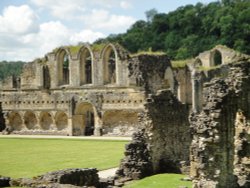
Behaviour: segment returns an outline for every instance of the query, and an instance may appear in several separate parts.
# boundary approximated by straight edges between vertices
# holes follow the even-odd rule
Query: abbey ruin
[[[200,54],[188,64],[181,67],[174,67],[166,54],[146,53],[132,55],[118,44],[92,45],[87,44],[75,47],[69,46],[56,49],[42,58],[26,64],[20,77],[10,77],[2,82],[0,96],[1,108],[0,129],[2,134],[29,134],[86,136],[90,135],[103,136],[101,135],[133,136],[132,142],[126,146],[125,156],[117,172],[117,176],[139,179],[155,173],[165,172],[186,173],[193,179],[193,188],[227,188],[250,187],[250,80],[250,57],[221,45]]]

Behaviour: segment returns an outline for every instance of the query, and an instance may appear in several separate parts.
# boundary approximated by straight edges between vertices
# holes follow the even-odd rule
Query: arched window
[[[75,114],[73,118],[73,135],[84,135],[89,136],[94,134],[95,123],[94,120],[94,109],[92,105],[92,104],[84,102],[77,105],[75,110]]]
[[[28,112],[25,113],[24,118],[24,122],[27,128],[31,130],[31,129],[35,129],[35,127],[37,123],[37,119],[34,113],[28,111]]]
[[[222,64],[222,57],[221,53],[217,50],[215,50],[212,54],[212,60],[211,58],[212,64],[211,62],[212,66],[217,66]]]
[[[63,130],[67,128],[68,124],[68,118],[66,113],[62,112],[57,112],[56,116],[55,117],[55,122],[58,130]]]
[[[80,79],[81,85],[84,84],[91,84],[92,82],[92,61],[91,54],[89,50],[90,49],[85,48],[81,53],[80,62]]]
[[[50,75],[48,66],[43,66],[43,88],[45,89],[49,89],[50,87]]]
[[[69,57],[65,50],[62,50],[59,55],[58,62],[57,73],[58,71],[58,84],[61,85],[65,85],[69,84]]]
[[[68,55],[64,55],[63,64],[63,84],[69,84],[69,59]]]
[[[20,131],[22,128],[22,119],[20,115],[21,114],[15,113],[17,112],[13,112],[9,114],[9,118],[8,116],[10,126],[15,130]]]
[[[53,122],[52,117],[48,112],[42,112],[40,115],[40,125],[43,130],[48,130],[50,129]]]
[[[104,66],[103,70],[104,76],[104,84],[115,84],[116,82],[116,55],[114,49],[113,50],[112,46],[108,46],[104,53],[103,59],[104,59]]]

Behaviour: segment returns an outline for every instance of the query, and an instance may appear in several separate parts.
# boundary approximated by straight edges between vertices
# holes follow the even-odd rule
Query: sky
[[[15,61],[19,60],[26,61],[31,61],[37,58],[42,57],[47,53],[59,46],[66,45],[75,45],[80,42],[86,42],[93,43],[96,39],[105,37],[111,34],[124,33],[134,23],[138,20],[146,20],[145,11],[155,8],[158,12],[167,13],[174,10],[179,7],[189,4],[195,4],[199,2],[206,4],[215,0],[154,0],[0,0],[0,60]]]

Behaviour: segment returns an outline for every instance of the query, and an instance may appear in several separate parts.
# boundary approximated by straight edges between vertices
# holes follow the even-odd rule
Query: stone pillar
[[[198,71],[194,69],[192,72],[192,78],[191,76],[192,84],[192,110],[195,112],[199,112],[201,110],[202,106],[202,84],[200,72],[198,72]]]
[[[94,118],[95,124],[94,135],[97,136],[102,136],[102,132],[103,122],[102,118],[99,116],[101,115],[96,112],[94,112]]]
[[[68,136],[73,136],[73,119],[71,115],[69,118],[68,116]]]

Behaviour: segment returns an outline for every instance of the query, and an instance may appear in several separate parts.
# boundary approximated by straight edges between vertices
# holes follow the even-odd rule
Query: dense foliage
[[[213,48],[216,44],[222,44],[244,53],[250,54],[250,0],[223,0],[221,1],[213,2],[206,5],[201,3],[180,7],[176,10],[167,14],[163,13],[159,13],[154,9],[146,12],[147,21],[140,20],[134,24],[123,34],[111,35],[105,39],[101,39],[95,42],[97,43],[105,41],[118,42],[133,53],[140,51],[150,50],[157,51],[165,51],[172,59],[184,59],[196,56],[200,52]]]
[[[4,61],[0,62],[0,80],[2,80],[8,77],[9,76],[19,76],[21,74],[22,68],[25,62],[19,61],[11,62]]]

